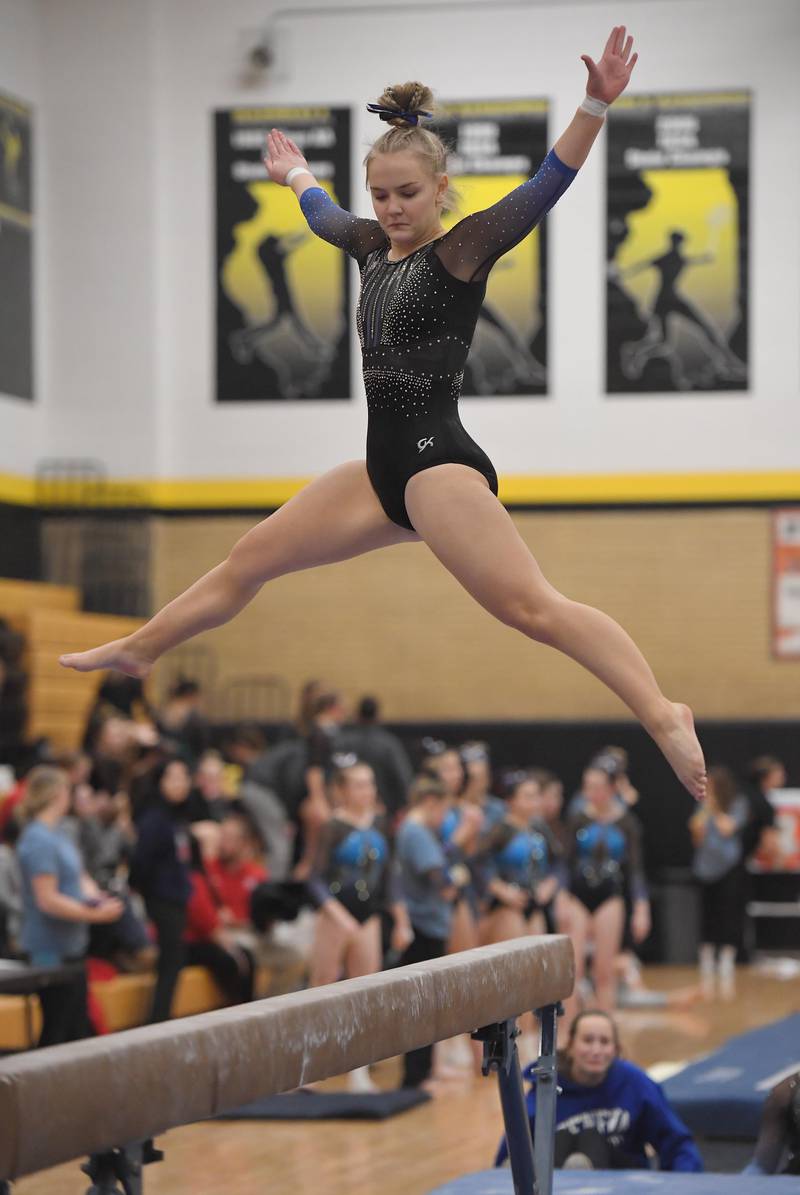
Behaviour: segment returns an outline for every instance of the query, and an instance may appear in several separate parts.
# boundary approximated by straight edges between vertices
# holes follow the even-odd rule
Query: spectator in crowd
[[[408,791],[413,777],[413,773],[408,753],[399,738],[380,724],[380,708],[376,697],[366,696],[361,699],[357,709],[356,721],[344,726],[338,739],[338,749],[346,753],[352,752],[371,766],[375,774],[380,802],[393,821],[406,804]]]
[[[449,798],[454,801],[462,795],[466,784],[466,769],[457,748],[432,737],[422,739],[419,768],[420,774],[429,774],[439,779],[445,787]]]
[[[413,938],[399,959],[399,966],[441,957],[445,954],[452,916],[452,904],[459,892],[449,867],[455,857],[446,858],[440,836],[441,827],[448,809],[448,794],[440,780],[422,774],[412,784],[409,795],[409,811],[398,831],[395,844],[397,861],[400,871],[400,884],[408,910]],[[405,1054],[402,1081],[402,1087],[418,1087],[427,1083],[431,1076],[433,1045]]]
[[[90,924],[106,924],[118,920],[123,911],[122,903],[114,897],[105,897],[83,869],[82,861],[73,841],[63,830],[62,823],[70,807],[71,793],[68,777],[60,770],[40,765],[29,774],[21,813],[25,827],[16,846],[22,879],[23,914],[20,946],[33,966],[55,966],[71,963],[81,964],[74,979],[43,989],[40,995],[43,1023],[39,1046],[46,1046],[74,1040],[91,1034],[87,1010],[87,988],[85,964]]]
[[[341,695],[334,690],[319,695],[314,706],[314,714],[308,740],[305,780],[306,794],[299,808],[298,860],[293,871],[293,878],[306,880],[310,874],[322,827],[326,824],[331,812],[328,785],[334,773],[333,756],[339,749],[341,727],[346,717],[346,711]]]
[[[186,964],[207,967],[230,1004],[238,1004],[252,1001],[254,991],[255,960],[250,950],[237,940],[229,924],[230,910],[219,903],[219,897],[204,867],[200,852],[195,843],[192,853],[191,884],[192,888],[186,911],[186,926],[184,934]]]
[[[152,775],[150,799],[137,822],[138,837],[132,861],[131,884],[143,895],[148,915],[156,931],[159,951],[156,984],[150,1018],[150,1024],[170,1019],[174,991],[184,959],[183,941],[187,917],[187,906],[192,892],[190,835],[184,809],[191,789],[191,775],[184,760],[170,759],[161,764]]]
[[[408,913],[400,895],[387,839],[376,824],[377,792],[372,768],[350,756],[338,757],[331,786],[334,811],[319,835],[309,890],[319,909],[311,958],[311,986],[334,982],[344,975],[349,978],[376,972],[381,968],[381,912],[387,908],[392,916],[391,949],[399,954],[411,943],[412,933]],[[350,1073],[351,1090],[368,1091],[375,1089],[366,1067]]]
[[[262,731],[243,724],[235,729],[226,749],[227,753],[243,770],[236,797],[257,826],[266,849],[270,874],[274,880],[281,881],[287,878],[297,857],[299,825],[299,808],[306,796],[305,781],[307,741],[299,737],[287,739],[268,749]]]
[[[711,767],[708,771],[708,785],[705,798],[688,823],[694,846],[693,873],[700,885],[702,903],[701,942],[699,953],[701,984],[708,995],[713,994],[715,976],[718,976],[722,995],[733,995],[736,954],[741,941],[746,890],[743,835],[748,822],[748,800],[739,792],[733,773],[726,767]]]
[[[14,848],[18,835],[18,824],[15,818],[6,828],[0,843],[0,958],[15,958],[19,951],[19,942],[23,907],[22,900],[22,878],[16,853]]]
[[[650,909],[642,862],[640,827],[636,820],[617,796],[614,775],[596,763],[584,770],[582,787],[583,801],[568,818],[569,833],[567,851],[570,890],[573,898],[569,910],[569,931],[576,952],[576,993],[567,1003],[567,1016],[571,1019],[575,1014],[578,999],[583,994],[587,943],[594,942],[592,976],[597,1004],[608,1010],[614,1007],[616,986],[615,963],[621,949],[626,917],[626,888],[630,901],[632,938],[638,944],[650,933]]]
[[[153,967],[158,952],[149,940],[146,924],[135,908],[127,883],[130,865],[136,842],[136,834],[131,817],[128,796],[120,787],[122,769],[118,763],[106,761],[94,765],[88,781],[88,793],[83,794],[76,818],[77,840],[87,871],[102,892],[118,897],[124,905],[123,914],[115,923],[91,926],[89,952],[92,957],[105,959],[124,971],[146,971]]]
[[[129,794],[134,814],[138,813],[140,803],[148,798],[150,773],[165,757],[156,728],[148,722],[137,722],[113,713],[98,723],[92,741],[85,747],[90,759],[97,763],[111,762],[120,764],[122,768],[121,787]]]
[[[246,774],[249,768],[267,752],[267,739],[261,727],[256,722],[244,721],[236,724],[233,729],[225,744],[225,754],[232,762],[240,767],[242,775]]]
[[[90,710],[83,738],[84,749],[90,752],[93,750],[97,733],[104,722],[111,717],[118,717],[124,721],[155,726],[154,715],[145,693],[143,679],[130,677],[120,672],[110,671],[105,674],[98,689],[94,704]]]
[[[196,805],[197,820],[211,820],[221,823],[230,813],[232,797],[228,791],[225,762],[221,753],[213,749],[207,749],[200,757],[194,772],[194,788],[190,801]]]
[[[218,905],[222,924],[230,930],[249,930],[251,926],[251,899],[254,889],[269,878],[263,862],[264,846],[257,826],[245,811],[231,810],[221,825],[218,854],[206,861],[206,872]]]
[[[455,830],[466,819],[472,831],[462,843],[465,862],[471,873],[471,882],[462,889],[453,911],[449,952],[454,953],[479,945],[479,920],[482,894],[479,843],[505,815],[505,803],[490,793],[491,773],[487,745],[480,742],[467,742],[458,750],[463,769],[463,785],[460,795],[452,804],[443,824],[442,835],[445,844],[449,843]]]
[[[564,858],[567,854],[569,831],[563,818],[564,792],[563,782],[551,771],[541,768],[533,768],[530,773],[540,786],[542,819],[557,844],[559,857]],[[572,898],[567,886],[558,886],[553,903],[545,911],[548,932],[570,933],[569,918]]]
[[[136,836],[130,816],[127,794],[122,791],[122,767],[117,761],[104,760],[94,764],[85,785],[80,785],[80,793],[73,792],[74,825],[78,846],[88,872],[101,888],[108,889],[124,867],[129,865]]]
[[[630,810],[638,803],[640,795],[638,791],[632,783],[629,776],[629,755],[626,749],[619,746],[610,745],[600,749],[595,758],[605,760],[613,761],[613,768],[609,766],[609,771],[614,775],[617,795]]]
[[[778,757],[766,754],[753,759],[747,767],[748,786],[744,794],[748,800],[749,808],[748,820],[742,834],[743,855],[746,862],[756,855],[762,856],[771,867],[778,864],[782,854],[780,836],[776,823],[776,811],[769,799],[769,794],[786,786],[787,776],[785,765]]]
[[[625,902],[625,918],[622,945],[615,964],[618,980],[617,1005],[629,1007],[652,1004],[653,999],[660,998],[646,989],[636,948],[638,943],[632,932],[633,910],[630,885],[626,885],[624,894]],[[601,748],[592,761],[593,765],[607,772],[614,782],[615,795],[621,810],[628,810],[641,832],[641,823],[634,810],[639,801],[640,795],[628,776],[629,762],[628,752],[624,748],[612,745]]]
[[[317,700],[321,694],[329,689],[320,679],[313,678],[306,681],[301,688],[298,700],[298,706],[295,721],[295,727],[298,737],[307,738],[311,731]]]
[[[572,1023],[566,1048],[558,1057],[558,1093],[556,1112],[555,1164],[558,1168],[615,1170],[651,1168],[646,1152],[648,1146],[656,1153],[662,1171],[701,1172],[704,1166],[688,1129],[672,1110],[660,1086],[639,1067],[622,1059],[617,1026],[606,1011],[585,1009]],[[524,1075],[533,1083],[527,1098],[529,1118],[533,1134],[536,1114],[535,1068],[529,1066]],[[500,1165],[507,1156],[507,1146],[503,1140],[496,1161]]]
[[[766,1100],[753,1159],[743,1172],[752,1175],[770,1175],[779,1174],[800,1176],[800,1070],[782,1079],[772,1090]]]
[[[487,943],[505,941],[532,933],[544,933],[546,928],[545,912],[552,903],[559,885],[555,869],[559,861],[559,847],[541,817],[542,807],[540,785],[530,772],[519,771],[508,776],[505,817],[485,834],[479,848],[484,874],[486,897],[485,912],[481,925],[481,939]]]
[[[484,811],[487,831],[493,825],[502,820],[506,813],[504,801],[491,793],[492,777],[489,749],[487,743],[474,741],[464,743],[460,748],[460,754],[463,762],[466,780],[462,799],[480,807]]]
[[[165,746],[171,753],[183,756],[191,766],[199,759],[209,744],[210,728],[204,709],[204,694],[198,681],[182,676],[173,686],[157,716],[157,725]]]

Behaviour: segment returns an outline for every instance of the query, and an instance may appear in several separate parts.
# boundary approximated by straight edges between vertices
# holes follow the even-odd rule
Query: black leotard
[[[486,289],[486,279],[493,264],[530,232],[560,197],[577,173],[550,151],[537,174],[489,208],[465,217],[445,234],[396,262],[388,260],[389,241],[378,221],[356,217],[335,205],[323,188],[309,187],[301,197],[301,207],[313,232],[357,259],[362,281],[358,310],[358,324],[368,405],[367,468],[372,485],[388,517],[400,526],[413,530],[405,504],[405,486],[412,475],[445,462],[469,465],[484,475],[496,495],[498,478],[490,460],[462,427],[457,406],[465,364]]]
[[[312,898],[320,906],[333,895],[361,924],[399,898],[396,886],[396,875],[387,840],[375,824],[361,828],[335,814],[321,830],[312,874],[307,885]]]
[[[607,900],[615,896],[624,897],[627,887],[632,901],[646,898],[647,890],[642,863],[641,834],[637,819],[628,811],[611,822],[602,822],[594,819],[587,808],[572,813],[567,824],[570,832],[568,844],[568,862],[570,870],[570,886],[572,894],[592,913]]]
[[[545,908],[536,899],[536,891],[540,883],[552,873],[554,860],[559,849],[550,829],[542,822],[534,820],[526,830],[506,820],[502,820],[487,835],[480,846],[485,856],[484,872],[486,879],[496,878],[518,887],[528,895],[528,903],[522,914],[528,919],[536,910]],[[491,895],[486,906],[489,912],[504,906],[502,901]]]

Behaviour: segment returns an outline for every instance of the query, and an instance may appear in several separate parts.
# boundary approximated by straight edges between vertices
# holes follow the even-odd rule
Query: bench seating
[[[155,973],[141,974],[120,974],[109,980],[92,984],[92,991],[101,1006],[109,1028],[113,1031],[145,1025],[150,1008],[155,980]],[[224,1007],[227,1002],[207,969],[199,966],[188,966],[181,971],[173,1004],[173,1017],[183,1017]],[[1,996],[0,1001],[0,1051],[29,1049],[25,1002],[26,996]],[[276,970],[263,965],[258,967],[256,978],[256,997],[275,995],[293,990],[304,982],[306,968],[303,962]],[[42,1027],[38,997],[29,997],[32,1005],[32,1028],[36,1039]]]

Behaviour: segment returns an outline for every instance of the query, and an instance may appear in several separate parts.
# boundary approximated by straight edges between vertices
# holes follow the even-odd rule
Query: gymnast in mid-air
[[[683,785],[698,800],[705,790],[705,763],[688,706],[667,699],[635,643],[609,615],[561,595],[546,579],[497,496],[497,476],[489,458],[464,430],[457,413],[460,383],[490,271],[499,258],[531,232],[571,183],[603,126],[605,110],[626,88],[637,58],[624,26],[613,28],[598,63],[583,54],[588,73],[586,98],[534,177],[485,210],[466,216],[446,232],[441,225],[450,198],[445,145],[419,122],[430,114],[431,92],[419,83],[390,87],[370,109],[391,126],[371,147],[364,163],[376,219],[358,218],[338,207],[316,181],[296,143],[277,129],[268,135],[265,162],[271,181],[292,187],[312,232],[356,258],[362,274],[358,316],[369,416],[365,460],[347,462],[322,475],[238,540],[226,558],[130,636],[88,651],[61,656],[62,665],[78,670],[115,669],[142,678],[165,651],[234,617],[268,581],[288,573],[343,560],[383,547],[421,540],[479,604],[504,623],[578,661],[620,697],[659,746]]]

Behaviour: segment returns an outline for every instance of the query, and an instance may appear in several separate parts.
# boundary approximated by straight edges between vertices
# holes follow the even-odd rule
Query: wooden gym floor
[[[449,1081],[437,1099],[386,1122],[209,1122],[173,1130],[157,1140],[166,1153],[164,1161],[145,1170],[145,1195],[293,1195],[311,1191],[319,1195],[422,1195],[455,1176],[490,1166],[502,1126],[494,1079],[468,1078]],[[649,968],[644,977],[650,988],[688,995],[685,1006],[619,1014],[626,1055],[644,1067],[660,1062],[687,1060],[715,1048],[734,1035],[800,1010],[800,981],[768,978],[744,968],[738,972],[736,998],[690,1001],[688,994],[698,975],[693,968]],[[85,1195],[89,1183],[75,1162],[22,1180],[14,1186],[15,1195]],[[399,1075],[396,1059],[374,1067],[374,1076],[383,1087],[394,1087]],[[337,1088],[339,1080],[323,1086]]]

